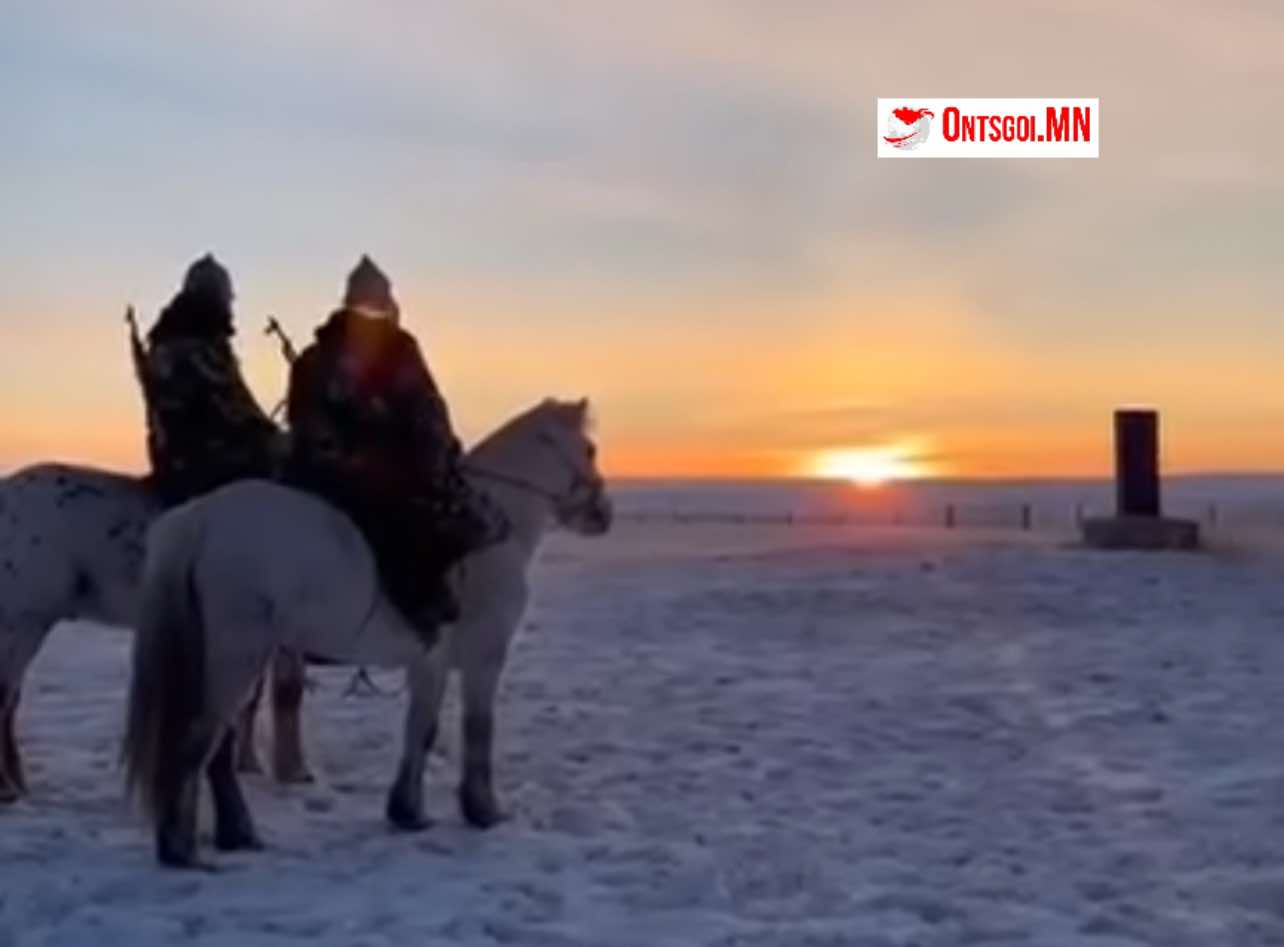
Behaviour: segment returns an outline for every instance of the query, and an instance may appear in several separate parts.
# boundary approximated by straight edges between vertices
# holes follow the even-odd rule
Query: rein
[[[553,491],[527,479],[477,466],[466,462],[461,465],[465,472],[481,478],[508,485],[539,496],[555,504],[562,502],[562,498]]]
[[[543,498],[559,509],[568,508],[572,499],[583,485],[591,488],[584,505],[594,500],[601,491],[601,485],[586,476],[551,436],[543,434],[539,440],[554,451],[573,476],[565,495],[549,489],[527,478],[494,470],[464,461],[461,465],[465,471],[481,478],[505,484]]]

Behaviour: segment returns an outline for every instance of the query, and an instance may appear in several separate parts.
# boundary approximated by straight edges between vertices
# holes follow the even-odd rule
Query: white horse
[[[27,791],[14,723],[26,670],[52,628],[61,620],[85,619],[118,626],[133,627],[146,529],[161,511],[140,477],[67,464],[45,463],[21,470],[0,481],[0,804],[13,802]],[[304,673],[300,656],[284,651],[272,662],[273,772],[279,782],[303,782],[312,779],[304,761],[300,728]],[[260,771],[254,750],[252,713],[247,713],[238,755],[241,771]],[[500,484],[480,468],[470,476],[478,486],[492,490],[514,489],[514,483]],[[476,824],[487,824],[484,805],[464,810]]]
[[[46,464],[21,470],[0,482],[0,803],[12,802],[27,790],[14,730],[14,720],[26,670],[51,628],[61,620],[83,618],[119,625],[133,625],[138,573],[143,559],[145,530],[160,509],[139,478],[68,465]]]
[[[135,643],[125,750],[129,786],[140,794],[155,827],[157,856],[164,865],[196,865],[196,806],[202,769],[209,778],[216,810],[216,846],[227,850],[261,845],[235,775],[235,723],[272,653],[280,647],[334,662],[405,668],[410,691],[400,763],[385,812],[395,827],[411,830],[424,828],[422,781],[425,759],[435,737],[441,697],[451,666],[462,670],[465,755],[459,797],[466,818],[484,826],[501,818],[490,777],[494,697],[506,650],[527,604],[527,570],[546,529],[554,522],[587,536],[606,532],[612,512],[585,428],[588,406],[547,401],[510,422],[468,454],[467,468],[508,515],[514,527],[509,539],[464,560],[457,575],[462,618],[438,647],[428,650],[380,591],[370,550],[352,522],[316,497],[262,480],[232,484],[162,515],[149,531]]]
[[[132,628],[147,526],[162,511],[141,477],[64,464],[46,463],[22,469],[0,480],[0,805],[17,801],[27,789],[14,725],[26,670],[54,625],[63,620],[83,619]],[[303,671],[299,656],[283,653],[273,662],[274,774],[280,782],[304,782],[311,778],[304,763],[299,726]],[[239,764],[243,770],[259,770],[251,736],[241,745]]]

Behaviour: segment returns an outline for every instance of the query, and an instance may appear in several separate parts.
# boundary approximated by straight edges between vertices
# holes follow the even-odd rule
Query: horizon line
[[[743,474],[622,474],[608,477],[614,482],[720,483],[803,484],[819,484],[854,485],[853,481],[840,477],[822,477],[795,475]],[[964,474],[918,477],[889,480],[883,487],[911,486],[921,484],[987,483],[991,484],[1020,483],[1111,483],[1116,479],[1113,473],[1094,474],[968,475]],[[1161,482],[1210,479],[1284,479],[1284,469],[1270,469],[1256,470],[1236,469],[1218,470],[1213,469],[1176,472],[1161,475]]]

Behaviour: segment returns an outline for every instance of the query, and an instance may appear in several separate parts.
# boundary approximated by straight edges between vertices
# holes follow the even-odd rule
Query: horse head
[[[605,534],[610,528],[613,517],[612,504],[607,494],[605,480],[597,466],[597,448],[589,435],[590,419],[589,403],[587,398],[572,402],[561,402],[551,399],[545,401],[536,412],[543,417],[537,433],[537,441],[560,461],[557,477],[561,482],[550,491],[554,496],[554,517],[559,526],[582,535],[594,536]]]
[[[609,530],[613,517],[612,504],[607,494],[605,480],[598,468],[596,447],[589,435],[590,415],[588,399],[566,402],[549,398],[502,427],[470,452],[464,466],[468,472],[482,479],[509,486],[538,497],[548,504],[554,521],[561,527],[584,536],[602,535]]]

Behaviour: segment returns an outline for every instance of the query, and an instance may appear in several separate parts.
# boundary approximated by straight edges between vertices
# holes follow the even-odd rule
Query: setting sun
[[[826,450],[817,455],[812,466],[812,475],[818,478],[847,480],[864,487],[877,487],[889,482],[922,478],[930,472],[911,448],[901,445]]]

